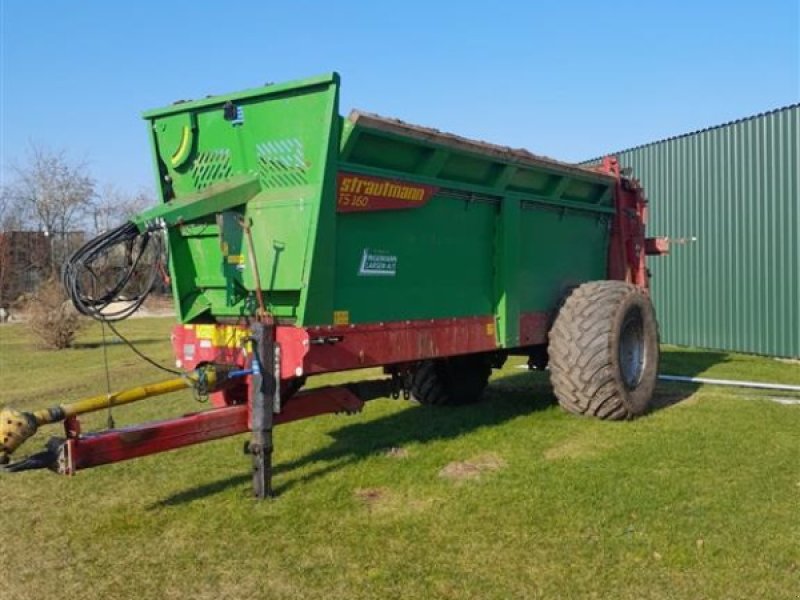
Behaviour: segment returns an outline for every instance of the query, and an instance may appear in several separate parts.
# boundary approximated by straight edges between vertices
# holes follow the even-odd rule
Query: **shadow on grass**
[[[373,420],[343,426],[330,434],[334,441],[328,446],[295,460],[275,465],[274,474],[288,473],[318,463],[323,464],[313,471],[276,486],[276,494],[284,493],[293,486],[311,481],[343,467],[391,448],[401,447],[412,442],[422,443],[456,438],[484,427],[490,427],[546,408],[556,403],[547,375],[539,372],[521,372],[494,379],[486,390],[484,401],[474,405],[458,407],[438,407],[418,405],[406,410]],[[667,349],[662,356],[662,370],[689,376],[700,374],[715,364],[727,360],[727,353],[701,352],[679,349]],[[250,482],[251,474],[239,474],[228,478],[198,486],[175,494],[155,504],[151,508],[182,505]],[[652,411],[658,411],[677,404],[695,393],[700,385],[660,382],[653,396]]]
[[[149,510],[172,506],[178,506],[222,492],[230,488],[239,486],[251,480],[252,476],[249,474],[238,474],[227,478],[194,487],[175,494],[163,500],[156,502],[148,507]],[[277,472],[276,468],[273,472]]]
[[[692,377],[700,375],[714,365],[728,361],[729,355],[723,352],[701,351],[679,348],[662,349],[660,368],[660,373]],[[656,411],[664,409],[679,403],[695,394],[701,386],[701,384],[665,381],[659,381],[651,403],[651,410]]]
[[[442,407],[415,405],[406,410],[373,420],[343,426],[331,432],[332,444],[295,460],[275,465],[274,474],[286,473],[317,463],[325,463],[322,467],[275,487],[276,494],[281,494],[297,484],[304,483],[391,448],[402,447],[412,442],[421,443],[456,438],[481,428],[495,426],[552,406],[556,402],[545,375],[538,373],[514,373],[491,382],[481,403],[457,407]],[[249,481],[250,474],[241,474],[226,479],[201,485],[175,494],[155,504],[151,508],[180,505],[221,492]]]

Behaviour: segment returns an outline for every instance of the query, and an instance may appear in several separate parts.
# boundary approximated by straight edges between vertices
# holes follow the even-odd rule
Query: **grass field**
[[[249,464],[241,452],[243,436],[84,472],[70,479],[43,472],[0,476],[0,599],[78,598],[324,598],[328,599],[441,598],[800,598],[800,406],[775,403],[768,398],[784,394],[670,384],[658,386],[659,411],[631,423],[606,423],[569,416],[556,407],[544,376],[519,370],[520,360],[511,360],[495,376],[482,405],[437,409],[389,399],[373,401],[360,415],[323,417],[280,427],[276,432],[276,500],[258,504],[250,498]],[[77,349],[58,352],[37,351],[21,325],[0,326],[0,403],[28,409],[106,391],[99,326],[87,328]],[[800,383],[800,365],[771,359],[666,348],[662,372]],[[171,319],[135,319],[121,327],[146,352],[166,364],[173,362],[168,342]],[[118,426],[203,408],[186,393],[114,410]],[[109,348],[114,389],[162,378],[160,374],[119,344]],[[21,452],[32,451],[59,428],[40,433]],[[88,418],[91,427],[104,427],[106,415]]]

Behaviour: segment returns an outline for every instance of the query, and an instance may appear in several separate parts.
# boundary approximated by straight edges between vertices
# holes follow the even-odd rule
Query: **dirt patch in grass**
[[[611,440],[598,440],[596,437],[588,435],[582,435],[577,437],[572,437],[562,441],[547,449],[544,453],[544,459],[549,460],[574,459],[594,458],[602,455],[616,446]]]
[[[370,507],[372,507],[382,502],[385,502],[390,496],[389,491],[385,488],[357,488],[354,493],[355,497],[364,504]]]
[[[354,491],[354,495],[358,502],[365,507],[367,512],[372,516],[391,519],[400,519],[424,511],[433,505],[433,500],[429,498],[410,497],[406,494],[398,493],[386,487],[375,487],[371,488],[358,488]]]
[[[477,479],[484,473],[497,471],[507,466],[506,461],[498,455],[493,453],[485,453],[464,461],[456,461],[449,463],[439,471],[439,476],[443,478],[457,481],[466,480]]]
[[[407,459],[409,456],[409,452],[405,448],[399,447],[393,447],[387,449],[383,451],[383,455],[390,458],[401,459]]]

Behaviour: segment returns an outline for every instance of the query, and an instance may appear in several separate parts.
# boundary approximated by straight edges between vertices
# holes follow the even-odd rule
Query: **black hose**
[[[82,314],[99,321],[108,322],[117,321],[127,318],[139,309],[155,285],[159,275],[158,264],[162,250],[161,234],[157,231],[148,230],[141,233],[134,223],[130,222],[100,235],[86,243],[72,254],[62,268],[62,282],[69,297],[76,309]],[[113,280],[110,285],[102,286],[100,279],[102,274],[98,272],[97,261],[109,257],[117,247],[125,244],[127,263],[120,275]],[[149,267],[150,271],[143,285],[132,291],[127,289],[140,269],[140,263],[148,248],[152,248],[156,259]],[[110,305],[115,302],[126,302],[122,308],[115,310],[109,310]],[[84,289],[88,283],[92,289]],[[125,291],[125,298],[121,297]]]
[[[62,268],[62,281],[69,298],[80,313],[107,324],[116,335],[138,356],[156,368],[172,374],[183,375],[183,372],[161,365],[140,351],[113,326],[113,322],[126,319],[138,310],[154,287],[162,270],[160,263],[162,256],[163,246],[160,229],[149,229],[140,233],[138,227],[131,221],[89,241],[71,255]],[[96,263],[112,254],[118,246],[125,244],[127,265],[120,276],[98,293],[101,282]],[[132,292],[127,288],[139,270],[139,265],[148,248],[152,249],[154,259],[149,266],[150,271],[145,280],[145,284]],[[123,308],[111,312],[108,307],[114,302],[126,302]],[[84,289],[86,283],[91,284],[91,291]]]

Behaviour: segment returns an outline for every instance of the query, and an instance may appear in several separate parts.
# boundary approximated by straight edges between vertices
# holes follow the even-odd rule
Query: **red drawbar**
[[[241,433],[248,430],[247,405],[237,405],[190,414],[177,418],[163,421],[148,423],[124,429],[110,431],[67,440],[67,474],[78,470],[148,455]]]
[[[248,404],[240,404],[186,415],[172,419],[78,437],[72,437],[67,440],[67,458],[66,473],[72,475],[75,471],[166,451],[242,433],[248,432]],[[341,387],[326,387],[299,393],[292,397],[274,418],[275,426],[323,414],[345,412],[350,413],[360,411],[364,403],[349,390]]]

